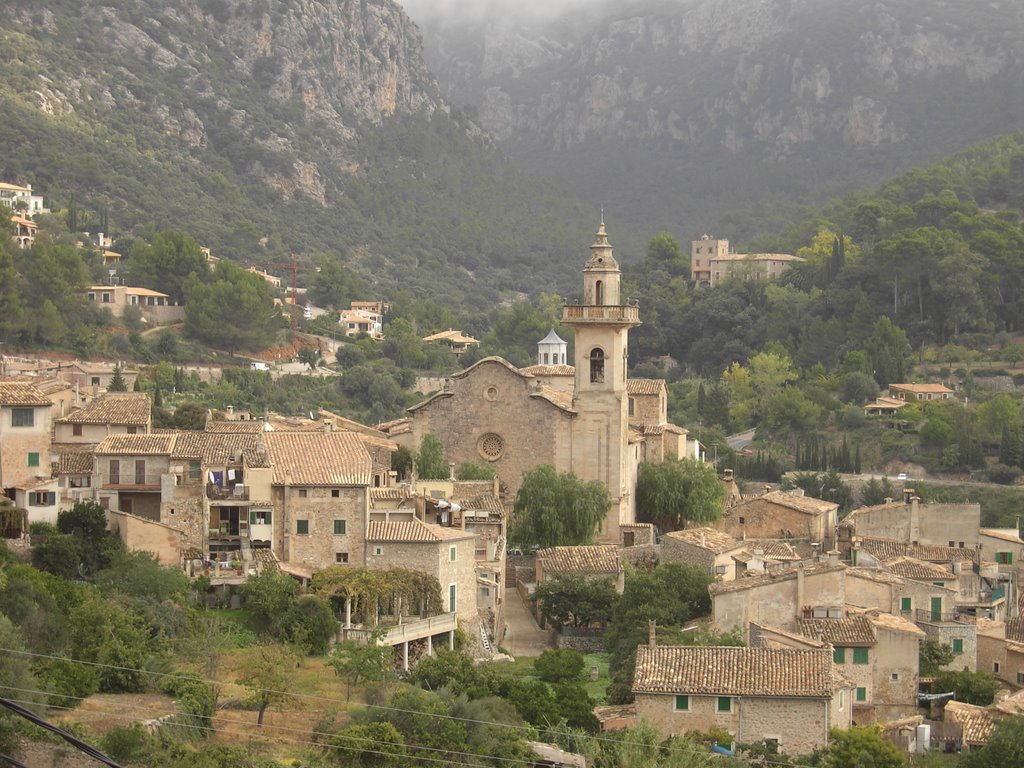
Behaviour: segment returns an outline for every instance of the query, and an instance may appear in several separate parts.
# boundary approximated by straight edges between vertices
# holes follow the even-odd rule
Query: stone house
[[[95,496],[104,508],[118,510],[150,520],[161,521],[161,502],[173,499],[176,480],[170,470],[170,459],[176,436],[173,432],[160,434],[113,434],[103,439],[95,448],[92,484]]]
[[[737,577],[737,562],[734,556],[746,551],[746,542],[737,539],[723,531],[708,527],[700,527],[664,533],[661,540],[661,560],[667,562],[686,562],[701,568],[710,575],[723,581],[731,581]]]
[[[618,594],[622,594],[624,587],[624,572],[620,558],[617,545],[594,545],[592,546],[565,546],[542,549],[537,552],[535,563],[537,585],[543,584],[546,580],[559,575],[571,575],[597,579],[606,578],[612,581]]]
[[[113,363],[76,361],[69,364],[64,364],[59,367],[56,372],[57,377],[71,384],[80,400],[88,400],[97,396],[107,390],[116,370],[119,366]],[[121,374],[127,388],[131,390],[139,372],[122,367]]]
[[[1024,619],[1019,617],[1006,621],[991,621],[979,619],[977,625],[977,670],[987,672],[997,678],[1013,686],[1024,686]]]
[[[739,539],[749,538],[766,539],[801,540],[817,543],[826,551],[834,545],[834,533],[837,522],[838,504],[806,496],[800,491],[772,491],[763,495],[741,501],[726,510],[716,527]]]
[[[35,486],[51,479],[51,401],[30,382],[0,378],[0,490],[20,507],[28,508],[30,522],[35,519],[28,497],[28,493],[51,493],[50,489],[39,491]],[[53,487],[54,502],[44,506],[56,508],[56,486]]]
[[[114,393],[108,392],[85,405],[54,420],[54,443],[97,444],[111,434],[145,434],[151,432],[152,418],[152,402],[149,394],[132,392]]]
[[[950,399],[954,394],[952,390],[940,384],[922,383],[890,383],[889,388],[889,398],[901,401],[921,401],[944,400]]]
[[[143,320],[154,325],[162,325],[181,321],[185,318],[184,307],[176,304],[168,294],[146,288],[117,285],[99,285],[90,287],[86,294],[86,299],[109,312],[116,317],[122,317],[128,308],[137,308]]]
[[[912,489],[904,489],[902,501],[860,508],[849,513],[840,524],[837,546],[845,559],[850,559],[850,551],[855,549],[859,539],[887,539],[908,546],[936,547],[941,546],[971,549],[980,543],[979,535],[981,510],[979,504],[922,504]]]
[[[854,687],[833,664],[831,649],[782,649],[719,647],[639,646],[637,652],[633,689],[638,716],[655,727],[663,739],[690,731],[728,730],[735,743],[774,742],[778,749],[790,755],[803,755],[828,745],[830,728],[848,729],[852,723],[852,698]]]
[[[444,612],[455,612],[460,622],[472,624],[474,629],[479,622],[477,607],[477,586],[474,533],[456,528],[427,524],[418,519],[406,521],[369,521],[365,539],[365,563],[368,568],[385,570],[396,567],[408,568],[434,576],[440,584]]]
[[[844,676],[854,684],[853,719],[858,724],[895,719],[914,714],[916,710],[919,673],[919,642],[925,638],[925,633],[911,622],[898,616],[876,612],[868,614],[848,612],[843,618],[800,618],[795,625],[800,634],[828,644],[832,649],[834,662]]]
[[[354,433],[318,432],[275,432],[267,432],[263,438],[272,473],[272,500],[275,515],[272,524],[272,539],[277,558],[312,572],[337,564],[364,565],[364,549],[369,507],[369,490],[372,480],[372,461],[361,440]]]
[[[772,570],[764,574],[710,584],[709,589],[712,600],[713,621],[725,631],[739,629],[747,636],[749,622],[770,623],[785,626],[806,615],[840,616],[846,601],[845,568],[842,564],[826,560],[821,562],[801,563],[786,570]]]

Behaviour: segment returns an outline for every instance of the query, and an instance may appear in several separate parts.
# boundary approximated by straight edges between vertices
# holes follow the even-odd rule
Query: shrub
[[[65,660],[53,660],[35,672],[51,692],[49,702],[52,706],[75,707],[80,700],[90,696],[99,690],[99,677],[95,668]]]
[[[577,651],[569,649],[550,649],[544,651],[534,662],[534,668],[538,676],[546,682],[559,683],[564,681],[575,680],[581,677],[585,666],[584,655]]]

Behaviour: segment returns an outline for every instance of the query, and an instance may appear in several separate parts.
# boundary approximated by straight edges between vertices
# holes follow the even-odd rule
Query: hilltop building
[[[705,234],[699,239],[691,242],[691,279],[696,287],[708,287],[718,285],[732,277],[739,277],[745,280],[775,280],[796,263],[803,263],[805,259],[790,254],[774,253],[753,253],[745,254],[730,252],[729,241],[725,239],[717,239]]]

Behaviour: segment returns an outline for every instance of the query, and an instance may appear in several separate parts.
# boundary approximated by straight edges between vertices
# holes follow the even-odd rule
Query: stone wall
[[[727,713],[717,712],[718,696],[689,695],[689,711],[675,711],[675,695],[636,694],[637,717],[653,724],[662,739],[692,731],[707,731],[713,728],[726,730],[732,734],[738,743],[749,743],[771,738],[778,740],[780,750],[791,756],[807,754],[827,743],[828,715],[829,701],[825,699],[807,699],[764,697],[732,697],[732,711]]]
[[[275,486],[273,490],[274,500],[274,542],[280,542],[278,555],[282,559],[317,570],[339,564],[338,553],[345,554],[349,565],[364,565],[365,524],[368,501],[367,487]],[[335,535],[334,520],[345,520],[345,534]],[[308,534],[298,534],[298,523],[301,519],[307,521]]]
[[[155,555],[161,565],[170,566],[179,566],[184,536],[180,531],[165,525],[111,509],[107,513],[108,526],[119,535],[122,541],[129,550],[145,551]]]
[[[570,628],[564,628],[561,632],[552,626],[549,632],[552,644],[557,648],[574,650],[584,653],[601,653],[605,652],[604,635],[604,630],[590,631],[581,631]]]

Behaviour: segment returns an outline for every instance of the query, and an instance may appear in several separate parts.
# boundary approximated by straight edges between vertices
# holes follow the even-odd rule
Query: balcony
[[[962,613],[947,613],[922,609],[916,609],[914,616],[914,621],[918,623],[945,624],[976,624],[976,617]]]
[[[157,474],[126,472],[116,474],[100,474],[97,485],[101,488],[111,490],[134,491],[157,491],[161,489],[162,474]]]
[[[567,305],[563,307],[562,321],[569,323],[582,320],[589,321],[601,321],[611,323],[626,323],[639,324],[639,307],[624,305]]]
[[[245,502],[249,501],[249,486],[239,483],[232,486],[222,487],[212,483],[207,483],[206,488],[206,495],[209,500],[224,501],[234,501]]]
[[[389,626],[377,641],[378,645],[394,646],[400,643],[421,639],[446,632],[452,632],[458,628],[456,613],[445,613],[425,618],[404,619],[402,623]],[[373,636],[375,629],[363,627],[342,627],[341,632],[344,639],[353,639],[363,643],[369,643]]]

